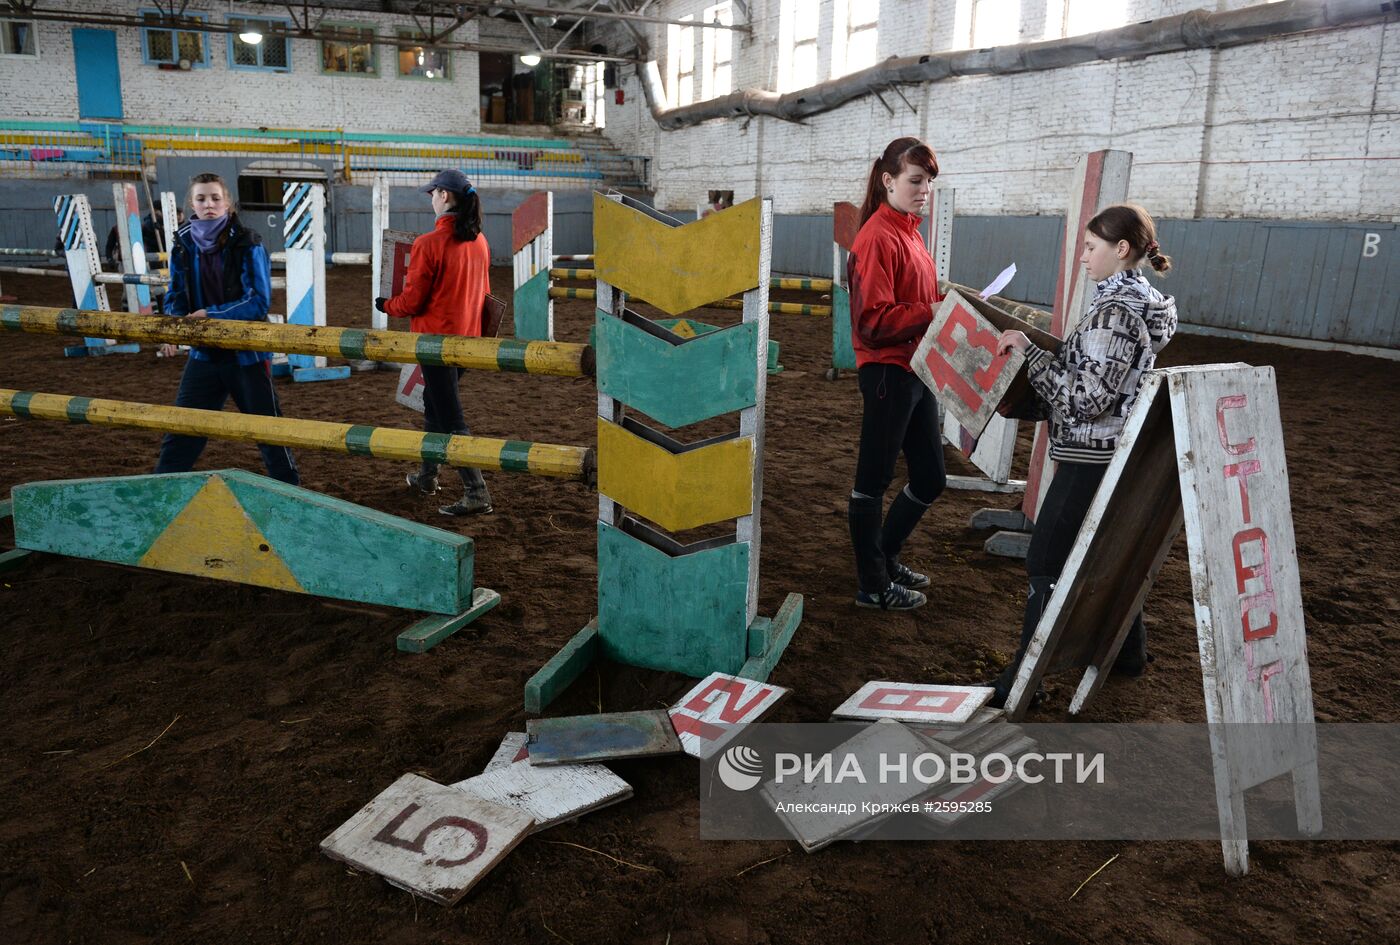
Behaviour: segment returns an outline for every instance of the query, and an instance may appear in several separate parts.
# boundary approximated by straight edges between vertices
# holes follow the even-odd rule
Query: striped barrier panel
[[[593,376],[594,350],[586,345],[555,342],[524,342],[512,339],[478,338],[328,327],[322,328],[232,320],[142,316],[30,306],[0,305],[0,329],[31,333],[77,335],[98,332],[126,340],[252,351],[290,351],[312,356],[452,366],[475,370],[568,377]]]
[[[205,410],[0,388],[0,414],[98,426],[145,430],[326,451],[398,461],[425,462],[591,482],[595,471],[594,451],[590,448],[483,437],[427,433],[372,426]]]
[[[150,283],[141,281],[140,277],[148,273],[146,251],[143,240],[140,206],[135,183],[114,183],[112,187],[117,224],[123,276],[137,276],[136,280],[123,279],[127,309],[130,313],[150,315],[154,311]]]
[[[284,234],[286,266],[287,319],[289,324],[320,327],[326,324],[324,232],[325,190],[322,184],[291,181],[283,184]],[[328,368],[324,357],[290,353],[288,360],[293,379],[301,382],[346,379],[350,372],[349,366]]]
[[[513,292],[514,337],[533,340],[553,340],[553,297],[549,291],[551,278],[553,198],[552,192],[542,191],[530,195],[512,212]]]
[[[790,595],[775,620],[757,615],[768,328],[768,287],[772,224],[771,201],[755,200],[689,225],[673,227],[595,193],[594,218],[598,408],[598,615],[526,683],[526,711],[539,712],[598,656],[633,665],[703,677],[717,671],[763,681],[772,670],[801,618],[801,595]],[[677,316],[742,292],[743,323],[716,330],[679,332],[681,322],[648,319],[626,308],[628,296],[641,297],[670,316]],[[726,416],[733,424],[729,433],[686,442],[683,428]],[[723,524],[726,534],[687,544],[674,533]],[[671,429],[665,433],[638,421],[640,413]]]
[[[60,239],[64,247],[68,273],[76,307],[88,310],[111,311],[105,287],[97,282],[94,277],[101,272],[101,261],[92,222],[91,209],[85,194],[55,196],[54,205]],[[72,347],[71,352],[91,355],[139,352],[139,346],[132,344],[118,344],[112,340],[100,337],[85,337],[82,345]]]

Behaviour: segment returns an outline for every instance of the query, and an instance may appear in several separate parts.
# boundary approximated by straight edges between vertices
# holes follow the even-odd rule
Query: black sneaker
[[[453,504],[438,508],[441,514],[451,516],[463,516],[475,514],[484,514],[493,512],[493,506],[488,498],[472,497],[465,496]]]
[[[901,562],[896,560],[888,563],[888,573],[891,581],[896,585],[909,589],[921,589],[929,586],[931,582],[929,577],[913,570]]]
[[[436,494],[439,490],[438,478],[434,476],[427,479],[419,472],[407,474],[406,479],[408,486],[423,495],[431,496]]]
[[[923,606],[927,601],[925,595],[917,591],[908,589],[892,582],[881,592],[873,594],[858,590],[854,603],[859,607],[892,611],[910,611]]]

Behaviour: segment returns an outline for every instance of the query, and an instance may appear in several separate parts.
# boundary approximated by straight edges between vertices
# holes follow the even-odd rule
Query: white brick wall
[[[209,67],[167,72],[143,61],[141,30],[118,26],[116,36],[125,120],[134,123],[171,123],[242,127],[343,128],[350,131],[461,134],[479,131],[480,121],[476,54],[452,52],[452,80],[436,82],[398,77],[395,47],[378,46],[378,76],[322,75],[320,42],[292,39],[292,70],[286,74],[230,70],[227,34],[205,33]],[[39,22],[39,60],[0,56],[0,101],[4,101],[4,118],[72,121],[78,119],[78,102],[70,23]],[[395,27],[414,27],[409,18],[367,14],[335,18],[374,26],[377,32],[391,35]],[[205,14],[212,22],[225,22],[230,12],[227,4],[194,1],[186,12]],[[272,18],[285,11],[275,7],[242,8],[235,2],[232,13]],[[478,23],[471,22],[459,29],[453,38],[468,42],[477,39]],[[45,9],[92,9],[92,5],[53,0]],[[112,11],[136,13],[141,3],[124,3]]]
[[[894,115],[871,96],[797,124],[768,119],[721,120],[673,132],[659,131],[649,117],[636,79],[626,81],[626,105],[607,107],[608,136],[624,150],[652,156],[658,207],[690,209],[706,188],[729,186],[772,195],[779,213],[824,213],[835,199],[858,199],[872,160],[892,137],[922,134],[937,149],[946,183],[957,188],[960,213],[1055,214],[1064,212],[1071,168],[1082,152],[1114,147],[1135,153],[1132,196],[1161,217],[1249,217],[1328,220],[1400,220],[1400,23],[1307,34],[1214,52],[1192,51],[1004,77],[967,77],[903,90],[917,115],[893,92],[883,95]],[[957,34],[970,0],[924,4],[906,0],[881,0],[880,55],[907,55],[965,45]],[[753,0],[754,38],[738,46],[739,86],[774,88],[781,0]],[[1127,0],[1128,22],[1173,15],[1197,8],[1238,9],[1248,0]],[[1047,0],[1021,0],[1020,29],[1027,42],[1043,36]],[[701,10],[705,0],[664,0],[651,9],[669,18]],[[666,32],[661,26],[651,32],[653,48],[665,76]],[[822,0],[823,37],[830,37],[831,1]],[[829,53],[823,52],[821,79],[828,78]]]

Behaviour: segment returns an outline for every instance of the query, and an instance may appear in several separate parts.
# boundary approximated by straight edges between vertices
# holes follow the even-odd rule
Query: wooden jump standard
[[[0,389],[0,414],[111,427],[139,429],[327,451],[399,461],[426,462],[594,482],[596,464],[592,448],[473,436],[435,434],[354,424],[204,410],[36,392]]]
[[[557,342],[524,342],[512,339],[479,338],[212,319],[191,319],[12,305],[0,307],[0,328],[5,330],[191,345],[233,350],[272,351],[390,362],[453,366],[477,370],[571,377],[593,376],[594,350],[588,345]]]

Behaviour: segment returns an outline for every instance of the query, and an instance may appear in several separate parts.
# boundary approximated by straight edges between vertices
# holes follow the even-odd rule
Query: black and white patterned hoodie
[[[1048,419],[1050,426],[1050,457],[1059,462],[1108,464],[1147,371],[1153,368],[1156,356],[1172,337],[1178,324],[1174,298],[1160,294],[1137,269],[1122,271],[1098,283],[1088,312],[1070,332],[1057,354],[1031,344],[1026,351],[1028,379],[1036,395],[1036,419]]]

